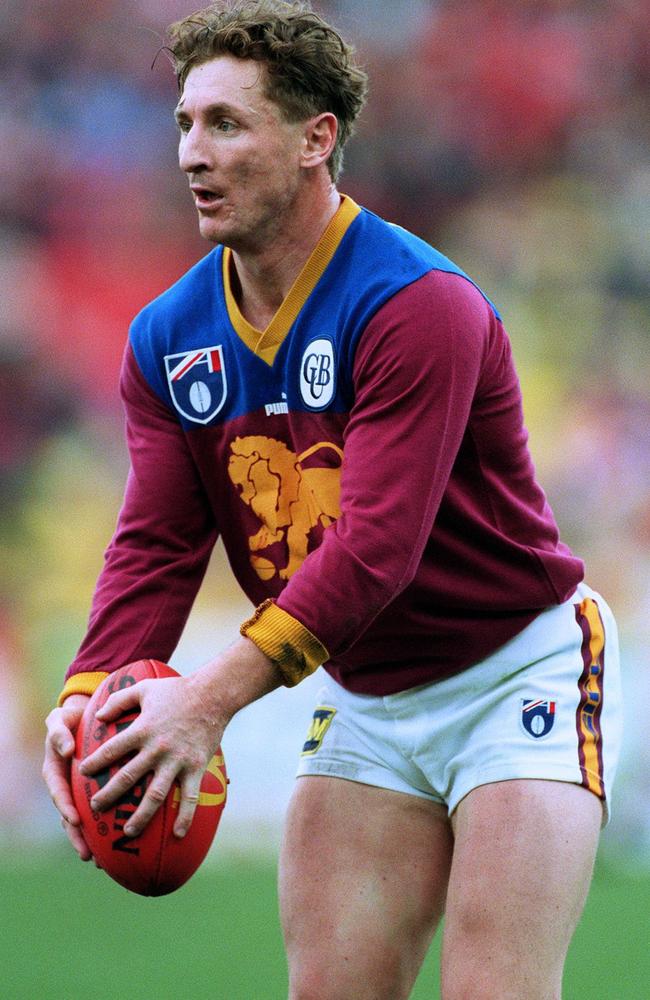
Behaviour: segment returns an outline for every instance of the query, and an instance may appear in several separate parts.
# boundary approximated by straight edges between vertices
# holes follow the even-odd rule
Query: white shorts
[[[300,759],[298,774],[333,776],[423,797],[445,805],[451,814],[463,797],[479,785],[513,779],[550,779],[583,785],[602,798],[606,823],[611,786],[619,754],[622,730],[619,656],[616,624],[608,606],[600,596],[583,584],[566,603],[545,610],[523,631],[482,662],[448,679],[386,696],[353,694],[330,679],[319,693],[318,703]]]

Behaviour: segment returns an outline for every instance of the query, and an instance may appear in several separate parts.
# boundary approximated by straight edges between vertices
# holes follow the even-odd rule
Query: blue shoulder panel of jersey
[[[365,327],[374,312],[396,293],[431,270],[437,270],[458,275],[468,281],[479,291],[494,313],[497,319],[501,318],[495,306],[476,283],[456,264],[423,240],[399,226],[385,221],[366,209],[357,216],[342,241],[327,273],[336,283],[349,284],[351,280],[363,312],[359,317]]]
[[[300,314],[295,325],[296,344],[285,344],[282,349],[289,354],[301,344],[310,329],[319,331],[319,336],[329,338],[335,346],[339,376],[339,387],[331,408],[344,411],[352,401],[351,375],[358,341],[372,318],[395,294],[433,270],[456,274],[476,287],[496,316],[501,319],[494,306],[472,279],[448,258],[417,237],[400,227],[387,223],[369,211],[363,209],[350,226],[330,263]]]
[[[207,330],[218,330],[225,318],[219,315],[219,296],[215,294],[220,282],[221,248],[217,247],[200,260],[173,285],[144,308],[132,322],[129,335],[132,348],[141,371],[152,390],[173,409],[169,386],[162,360],[198,347],[210,347],[207,343],[191,343],[191,331],[197,331],[199,341],[204,341]]]

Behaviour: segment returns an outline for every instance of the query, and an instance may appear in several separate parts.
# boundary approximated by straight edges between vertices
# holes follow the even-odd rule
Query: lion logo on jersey
[[[340,516],[340,471],[343,453],[339,447],[329,442],[317,443],[298,456],[282,442],[263,436],[236,437],[230,446],[232,454],[229,460],[228,472],[244,503],[251,508],[262,524],[258,532],[249,538],[251,564],[261,579],[268,580],[277,574],[287,581],[299,568],[307,555],[310,531],[318,525],[327,527]],[[284,540],[288,551],[287,564],[279,568],[274,561],[256,554]],[[303,461],[323,450],[334,451],[338,464],[334,467],[303,467]]]

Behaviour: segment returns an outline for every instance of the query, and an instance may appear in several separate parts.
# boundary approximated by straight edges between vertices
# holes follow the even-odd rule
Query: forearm
[[[251,640],[242,637],[187,678],[190,685],[204,711],[213,723],[225,727],[237,712],[283,684],[284,680],[280,670]]]
[[[125,529],[130,512],[127,506],[121,514],[117,533],[106,554],[104,566],[96,587],[87,632],[67,675],[100,671],[108,672],[136,659],[151,657],[167,662],[175,649],[200,586],[215,539],[215,532],[206,530],[204,535],[195,534],[192,549],[181,547],[153,532],[142,531],[136,538],[133,533],[128,538]]]

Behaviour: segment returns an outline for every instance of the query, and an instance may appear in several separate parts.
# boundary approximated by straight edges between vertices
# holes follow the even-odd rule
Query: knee
[[[322,983],[319,977],[311,974],[305,974],[301,971],[297,972],[294,971],[290,976],[288,1000],[318,1000],[323,996]]]
[[[349,1000],[350,994],[337,971],[336,966],[322,967],[317,963],[310,963],[291,969],[290,975],[289,1000]]]
[[[531,969],[512,955],[506,943],[496,941],[492,947],[485,949],[477,948],[472,951],[454,951],[443,958],[441,973],[441,1000],[521,1000],[522,996],[529,1000],[561,1000],[561,985],[562,973],[552,969]]]
[[[541,985],[542,991],[527,992],[527,987],[517,983],[504,983],[499,979],[479,982],[473,977],[458,979],[449,985],[443,982],[441,994],[442,1000],[519,1000],[523,997],[532,1000],[561,1000],[561,987],[556,988],[548,985]]]
[[[357,1000],[395,1000],[409,995],[411,983],[406,981],[399,963],[361,963],[358,957],[339,955],[321,955],[303,956],[299,961],[289,960],[290,973],[289,1000],[349,1000],[353,997]]]
[[[565,942],[549,941],[548,927],[545,938],[543,923],[536,924],[520,912],[517,920],[508,920],[503,910],[498,914],[475,905],[464,908],[457,905],[445,927],[441,960],[442,1000],[522,1000],[560,1000],[563,969],[566,952]]]

